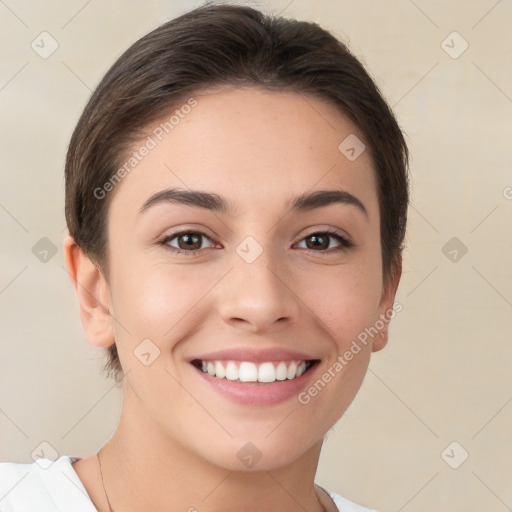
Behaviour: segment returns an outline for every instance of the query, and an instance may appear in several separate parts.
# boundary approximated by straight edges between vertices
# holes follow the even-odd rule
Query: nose
[[[285,268],[284,262],[279,263],[276,257],[272,257],[269,250],[264,250],[256,260],[250,263],[246,261],[237,254],[233,255],[231,269],[219,285],[217,291],[218,309],[223,320],[232,326],[256,333],[263,332],[271,332],[296,322],[298,318],[300,309],[300,300],[294,292],[293,279],[291,272]]]

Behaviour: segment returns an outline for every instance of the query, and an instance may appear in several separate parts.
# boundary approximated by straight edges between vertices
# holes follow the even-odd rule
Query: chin
[[[204,459],[217,466],[230,471],[245,472],[271,471],[286,467],[307,454],[319,441],[307,444],[302,440],[293,439],[293,444],[276,435],[275,441],[263,438],[250,441],[245,441],[238,439],[230,439],[221,450],[217,446],[213,451],[211,446],[205,447],[205,452],[197,454]]]

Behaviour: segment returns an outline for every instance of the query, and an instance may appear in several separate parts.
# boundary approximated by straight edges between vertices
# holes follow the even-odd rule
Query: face
[[[168,135],[157,122],[146,133],[156,143],[116,187],[108,215],[109,259],[111,263],[109,309],[115,319],[115,339],[125,375],[123,408],[144,413],[146,424],[170,443],[224,468],[244,470],[244,455],[260,457],[255,469],[271,469],[293,462],[320,443],[323,437],[349,406],[361,384],[372,352],[385,346],[381,336],[360,336],[391,308],[394,293],[384,295],[381,265],[380,226],[376,179],[368,150],[352,160],[337,148],[349,134],[365,140],[359,130],[335,108],[311,97],[250,87],[213,89],[193,95],[198,104],[184,110]],[[321,191],[334,191],[296,204],[297,197]],[[202,204],[192,192],[205,193]]]

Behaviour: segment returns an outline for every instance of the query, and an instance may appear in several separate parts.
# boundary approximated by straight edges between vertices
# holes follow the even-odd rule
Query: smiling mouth
[[[216,378],[245,383],[272,383],[277,381],[294,380],[310,370],[310,368],[319,362],[319,360],[304,360],[256,363],[247,361],[207,361],[195,359],[190,363],[204,373]]]

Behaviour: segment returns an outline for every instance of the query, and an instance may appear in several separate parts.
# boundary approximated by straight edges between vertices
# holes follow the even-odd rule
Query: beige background
[[[512,66],[512,3],[508,1],[417,1],[278,0],[249,3],[268,11],[320,23],[343,39],[367,66],[395,110],[411,148],[412,203],[403,274],[397,297],[404,309],[392,322],[390,340],[384,351],[374,354],[365,382],[352,406],[328,436],[318,471],[318,483],[357,502],[386,511],[504,511],[512,509],[512,174],[511,170]],[[0,461],[32,462],[32,454],[44,440],[60,454],[87,456],[104,444],[117,425],[121,402],[120,391],[99,375],[104,352],[87,344],[80,324],[75,296],[65,270],[61,244],[65,235],[63,165],[68,140],[91,91],[120,53],[138,38],[166,20],[201,4],[197,1],[53,1],[39,2],[0,0],[0,173],[0,217],[2,240],[0,284],[1,319],[0,372]],[[48,59],[42,59],[30,46],[42,31],[48,31],[60,46]],[[57,254],[42,263],[31,250],[45,236],[57,247]],[[458,261],[452,262],[441,249],[454,236],[469,249]],[[457,54],[465,41],[450,34],[456,30],[470,47],[454,59],[443,48]],[[464,449],[470,457],[456,469],[449,467],[461,462]]]

